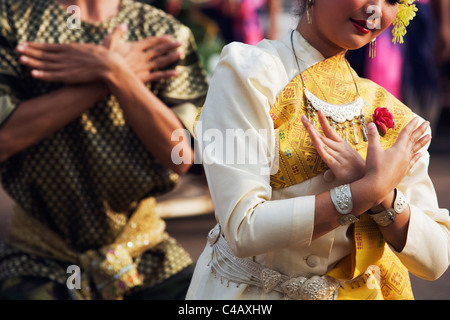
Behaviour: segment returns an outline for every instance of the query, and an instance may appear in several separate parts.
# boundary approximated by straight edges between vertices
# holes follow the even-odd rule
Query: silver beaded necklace
[[[294,47],[293,38],[294,30],[292,30],[291,37],[291,45],[302,83],[304,92],[307,102],[307,115],[309,120],[315,125],[316,120],[315,120],[317,111],[321,110],[327,118],[331,126],[335,129],[338,134],[348,142],[349,140],[349,129],[351,129],[354,137],[354,145],[359,143],[355,129],[357,122],[361,125],[364,141],[368,141],[366,123],[362,112],[363,104],[356,81],[347,60],[346,62],[354,82],[358,98],[350,103],[344,104],[333,104],[322,100],[316,96],[310,91],[306,87],[300,67],[298,58]]]

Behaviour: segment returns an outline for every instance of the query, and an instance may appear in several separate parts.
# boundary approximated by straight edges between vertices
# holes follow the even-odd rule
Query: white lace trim
[[[355,100],[349,103],[339,105],[326,102],[322,100],[317,97],[306,88],[304,90],[306,97],[310,102],[316,111],[322,110],[325,116],[329,117],[334,121],[338,123],[342,123],[346,121],[351,121],[361,115],[361,111],[363,107],[363,101],[360,96]]]

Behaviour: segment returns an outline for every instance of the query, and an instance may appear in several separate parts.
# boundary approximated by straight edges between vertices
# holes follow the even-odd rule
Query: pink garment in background
[[[392,94],[399,99],[401,99],[402,76],[403,66],[403,60],[400,45],[393,45],[392,40],[391,29],[388,29],[378,36],[376,42],[376,57],[372,58],[368,57],[367,60],[365,77],[375,82],[386,89]]]
[[[251,45],[255,45],[264,38],[264,32],[263,27],[261,23],[260,18],[258,11],[264,7],[266,0],[241,0],[239,12],[239,16],[236,20],[235,33],[242,33],[243,38],[243,42]]]

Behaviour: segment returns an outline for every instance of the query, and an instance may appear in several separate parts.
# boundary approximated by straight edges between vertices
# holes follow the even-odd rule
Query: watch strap
[[[369,212],[370,217],[380,226],[385,227],[393,223],[397,215],[401,213],[405,210],[408,205],[407,199],[406,198],[401,191],[396,188],[395,191],[395,196],[393,206],[394,207],[386,209],[381,212],[377,213],[373,213]]]

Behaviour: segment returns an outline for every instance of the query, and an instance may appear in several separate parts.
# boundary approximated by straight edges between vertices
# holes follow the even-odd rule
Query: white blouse
[[[340,185],[331,173],[326,172],[304,182],[284,189],[272,190],[269,173],[276,165],[275,131],[269,112],[278,95],[299,72],[292,52],[289,32],[280,40],[264,40],[256,46],[233,42],[224,48],[218,65],[211,80],[210,87],[204,107],[196,127],[196,133],[200,140],[204,166],[215,209],[216,218],[233,253],[238,257],[249,257],[262,265],[291,277],[298,276],[324,275],[341,259],[351,252],[352,241],[346,234],[348,227],[342,226],[313,241],[312,237],[314,225],[315,195]],[[450,251],[450,222],[448,210],[439,208],[435,190],[428,175],[429,155],[426,146],[420,159],[398,187],[409,200],[411,211],[407,242],[402,252],[397,252],[392,248],[404,265],[416,276],[430,280],[436,279],[445,272],[449,265]],[[212,272],[209,265],[212,249],[208,243],[198,260],[186,299],[281,299],[283,295],[274,291],[266,293],[251,286],[228,283]],[[294,44],[302,71],[323,60],[323,56],[307,42],[298,32],[294,32]],[[227,134],[240,129],[247,133],[252,143],[245,139],[233,139],[234,154],[246,154],[245,161],[227,161],[225,153],[229,153],[230,149],[226,147],[221,151],[210,146],[221,139],[226,140]],[[266,157],[255,164],[250,161],[250,155],[260,152]]]

